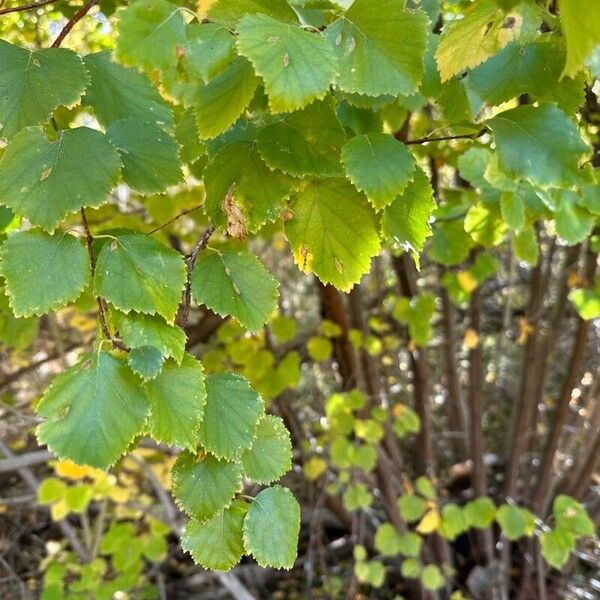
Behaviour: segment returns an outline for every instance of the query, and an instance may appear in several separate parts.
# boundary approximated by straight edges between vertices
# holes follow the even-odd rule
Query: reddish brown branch
[[[34,2],[29,4],[13,7],[9,7],[0,9],[0,15],[4,15],[7,14],[32,10],[51,4],[55,3],[59,0],[41,0],[38,2]]]
[[[67,36],[76,24],[90,11],[92,7],[98,3],[98,0],[89,0],[89,2],[81,9],[68,21],[59,34],[52,45],[52,48],[56,48],[60,47],[62,43]]]

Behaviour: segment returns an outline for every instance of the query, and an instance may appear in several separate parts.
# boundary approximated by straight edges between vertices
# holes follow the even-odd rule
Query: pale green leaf
[[[49,48],[30,51],[0,40],[0,137],[8,138],[26,126],[37,125],[48,121],[53,111],[60,106],[72,106],[78,102],[86,86],[88,77],[80,57],[71,50],[60,48]]]
[[[520,196],[516,193],[508,191],[510,192],[503,192],[500,199],[500,205],[502,217],[509,228],[515,231],[520,231],[524,225],[525,221],[525,206]]]
[[[161,317],[135,313],[124,314],[119,312],[114,312],[113,316],[116,327],[125,345],[130,348],[138,348],[148,346],[158,348],[165,357],[172,357],[180,364],[184,355],[186,339],[184,331],[179,327],[167,324]]]
[[[173,116],[171,111],[147,76],[131,68],[124,67],[112,61],[110,51],[103,51],[85,56],[83,60],[90,76],[90,81],[83,98],[83,104],[92,108],[99,122],[107,127],[114,122],[127,117],[134,117],[161,126],[173,124]]]
[[[424,567],[421,573],[420,578],[424,588],[430,591],[435,591],[444,587],[444,578],[442,573],[438,566],[430,564]]]
[[[147,380],[156,377],[160,372],[165,361],[165,357],[159,349],[153,346],[141,346],[131,349],[127,357],[127,363],[133,371],[143,379]]]
[[[437,223],[433,230],[433,235],[431,239],[428,254],[434,260],[444,265],[452,265],[461,263],[466,259],[473,244],[471,237],[464,229],[464,224],[458,220],[452,220],[450,221]]]
[[[540,543],[542,556],[550,566],[560,570],[566,563],[571,552],[575,550],[576,537],[573,534],[560,528],[556,528],[549,531],[544,531],[540,536]]]
[[[183,49],[186,41],[185,26],[180,8],[165,0],[137,0],[132,3],[121,13],[117,26],[118,34],[116,52],[119,59],[128,64],[136,65],[148,71],[157,69],[164,70],[177,65],[178,59],[178,52]]]
[[[293,24],[297,24],[298,18],[286,0],[218,0],[210,6],[208,13],[208,18],[212,21],[226,26],[230,28],[234,28],[240,19],[246,15],[260,13],[281,21]]]
[[[375,549],[384,556],[394,556],[399,554],[399,535],[392,524],[387,522],[380,525],[377,529],[374,540]]]
[[[595,290],[583,289],[576,289],[570,292],[569,299],[573,304],[581,318],[585,320],[590,320],[600,318],[600,286],[597,282]]]
[[[463,511],[469,525],[472,527],[484,529],[489,527],[494,522],[496,514],[496,507],[491,499],[486,497],[480,497],[468,502],[464,507]]]
[[[246,329],[255,331],[264,325],[276,307],[278,294],[278,283],[255,255],[245,252],[217,251],[207,251],[200,256],[191,275],[191,284],[192,294],[195,300],[223,316],[231,315]]]
[[[12,138],[0,160],[0,197],[3,204],[10,207],[18,214],[29,219],[34,224],[51,232],[69,214],[87,206],[97,207],[104,203],[117,180],[121,162],[117,151],[102,133],[85,127],[66,130],[59,133],[56,141],[49,141],[40,127],[23,129]]]
[[[573,245],[582,241],[589,236],[593,229],[596,221],[595,216],[589,213],[586,209],[581,207],[577,204],[578,200],[576,193],[571,190],[564,190],[559,194],[558,209],[555,216],[557,233],[568,245]]]
[[[405,494],[398,499],[397,503],[399,512],[403,519],[410,523],[414,522],[420,519],[424,514],[426,512],[427,506],[424,500],[420,497],[413,494]]]
[[[74,236],[61,232],[51,235],[39,230],[32,229],[10,235],[0,247],[0,272],[5,279],[6,290],[14,316],[21,317],[35,315],[39,316],[61,307],[77,298],[90,280],[90,270],[86,248]]]
[[[497,146],[499,165],[507,174],[523,178],[533,183],[543,186],[558,186],[570,183],[575,179],[579,159],[589,149],[579,135],[577,127],[561,110],[551,103],[537,107],[529,105],[516,108],[500,113],[488,122],[493,131]]]
[[[397,196],[402,193],[414,176],[416,164],[414,157],[407,146],[396,140],[390,135],[379,133],[372,133],[358,136],[349,141],[344,147],[342,153],[342,160],[348,177],[358,190],[364,192],[377,210],[381,210],[394,201]]]
[[[595,533],[595,527],[594,523],[586,511],[582,503],[564,494],[559,494],[555,499],[553,503],[553,513],[556,520],[557,527],[568,531],[577,536],[593,536]]]
[[[172,135],[156,125],[130,117],[114,122],[108,129],[106,134],[109,139],[119,151],[123,164],[122,178],[135,191],[146,194],[163,192],[170,186],[177,185],[182,179],[182,174],[179,156],[179,145]]]
[[[212,159],[205,170],[204,179],[206,190],[206,211],[213,223],[219,226],[225,226],[234,237],[244,237],[246,233],[258,231],[265,222],[277,219],[284,207],[284,200],[288,195],[292,186],[292,180],[282,173],[271,171],[260,157],[256,144],[242,141],[230,144],[219,151]]]
[[[114,464],[127,449],[135,436],[142,430],[150,407],[138,380],[132,373],[124,361],[104,351],[100,351],[55,378],[41,399],[37,408],[38,413],[46,420],[37,427],[37,436],[40,443],[45,444],[59,457],[72,460],[77,463],[105,469]]]
[[[344,130],[336,116],[333,101],[329,99],[314,102],[304,109],[285,116],[260,130],[258,137],[258,148],[262,157],[269,167],[296,177],[314,176],[319,177],[341,175],[340,152],[346,138]]]
[[[222,457],[233,460],[238,458],[242,451],[250,448],[255,438],[258,423],[264,412],[264,406],[261,398],[250,386],[246,379],[236,374],[230,373],[220,373],[211,375],[206,378],[206,386],[207,398],[204,410],[204,417],[199,430],[199,440],[204,448],[218,457]]]
[[[190,76],[207,83],[214,77],[223,71],[230,63],[235,55],[234,38],[226,27],[212,23],[192,24],[187,27],[187,41],[181,63],[183,67]]]
[[[225,70],[209,82],[199,88],[194,101],[196,120],[200,137],[204,139],[213,138],[221,134],[234,124],[250,103],[259,84],[259,80],[254,73],[251,64],[244,57],[237,57]]]
[[[573,75],[578,72],[600,42],[600,12],[597,6],[590,5],[589,0],[560,0],[559,4],[562,29],[566,39],[567,51],[567,59],[564,69],[564,75]]]
[[[132,310],[152,315],[157,313],[163,316],[169,323],[174,321],[186,280],[186,271],[184,259],[178,252],[143,234],[132,233],[122,235],[105,243],[98,257],[94,285],[95,293],[109,301],[114,307],[126,313]]]
[[[188,524],[182,536],[181,541],[182,548],[191,554],[194,561],[207,569],[219,571],[227,571],[237,564],[244,554],[243,533],[243,525],[248,506],[243,500],[235,500],[230,506],[207,521],[192,519]]]
[[[374,213],[365,196],[359,192],[348,182],[342,179],[326,179],[307,183],[295,196],[291,204],[292,218],[285,223],[285,231],[293,250],[295,261],[303,272],[313,272],[325,283],[330,283],[344,291],[349,291],[370,268],[371,259],[379,252],[380,243]]]
[[[278,479],[291,469],[292,448],[290,436],[281,418],[271,415],[265,415],[260,421],[256,430],[256,437],[251,448],[243,452],[240,459],[242,464],[245,477],[262,484],[268,484]]]
[[[237,27],[238,33],[237,46],[240,53],[251,61],[257,74],[263,79],[271,111],[275,113],[286,112],[301,109],[314,100],[323,98],[327,93],[337,74],[336,58],[326,40],[318,33],[313,33],[276,20],[266,15],[258,14],[243,16]]]
[[[355,0],[345,14],[326,29],[325,34],[333,48],[339,61],[340,76],[337,80],[338,87],[346,92],[378,96],[386,94],[397,95],[410,95],[417,91],[423,75],[429,25],[427,15],[422,11],[405,11],[403,0]]]
[[[465,11],[462,19],[450,21],[445,28],[440,37],[438,47],[435,54],[442,81],[446,81],[466,68],[471,68],[475,67],[497,52],[519,35],[522,23],[522,17],[516,13],[507,14],[500,8],[495,0],[480,0],[471,4]]]
[[[172,469],[172,492],[179,506],[192,516],[202,521],[210,518],[229,506],[235,494],[241,489],[241,469],[239,464],[218,459],[209,454],[199,457],[186,449],[178,458]]]
[[[144,388],[150,404],[149,434],[157,441],[186,448],[193,449],[198,445],[198,433],[206,399],[206,392],[202,364],[187,353],[179,366],[174,360],[167,361],[159,374],[152,380],[145,384]]]
[[[433,191],[428,177],[420,167],[416,167],[413,180],[407,186],[403,193],[384,209],[382,216],[382,231],[384,236],[392,239],[403,247],[411,250],[415,255],[422,250],[426,240],[431,234],[431,228],[429,221],[436,204],[433,195]]]
[[[296,559],[298,538],[300,527],[300,507],[289,489],[277,485],[262,491],[254,499],[245,517],[243,532],[245,551],[253,555],[260,566],[267,567],[291,569]]]
[[[498,508],[496,515],[496,519],[501,528],[502,532],[509,540],[513,541],[525,536],[530,536],[533,532],[535,525],[535,518],[533,514],[526,509],[507,504],[504,504]]]

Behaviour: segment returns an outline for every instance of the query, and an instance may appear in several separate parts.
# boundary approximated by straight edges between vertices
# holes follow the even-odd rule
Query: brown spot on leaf
[[[235,200],[234,196],[236,185],[234,182],[230,187],[223,202],[222,207],[227,217],[227,233],[232,237],[239,240],[245,239],[247,232],[244,215],[243,214],[240,207]]]

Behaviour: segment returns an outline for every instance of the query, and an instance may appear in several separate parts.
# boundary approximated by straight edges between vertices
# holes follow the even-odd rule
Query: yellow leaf
[[[319,478],[327,469],[327,462],[323,459],[317,456],[313,456],[305,463],[304,468],[304,472],[306,476],[311,480],[315,480]]]
[[[209,7],[217,1],[215,0],[198,0],[197,7],[197,12],[200,18],[201,19],[206,18]]]
[[[470,293],[474,291],[478,287],[479,283],[468,270],[462,270],[457,273],[456,277],[458,282],[460,286],[465,292]]]
[[[440,515],[437,508],[433,508],[426,513],[421,520],[416,529],[417,532],[423,534],[429,534],[437,530],[441,522]]]
[[[116,486],[109,489],[108,494],[109,498],[116,503],[123,503],[130,499],[130,492],[128,489],[118,486]]]
[[[50,507],[50,511],[51,517],[53,521],[58,521],[63,519],[69,514],[70,510],[65,500],[61,499]]]
[[[54,469],[57,475],[73,480],[80,480],[86,477],[92,477],[92,476],[96,470],[91,467],[85,466],[81,466],[69,460],[59,460],[54,465]]]
[[[528,322],[526,318],[519,318],[519,328],[520,334],[517,340],[517,344],[524,345],[527,341],[529,335],[535,331],[535,327]]]
[[[469,350],[473,350],[478,346],[480,341],[479,336],[475,330],[469,328],[465,333],[463,343]]]

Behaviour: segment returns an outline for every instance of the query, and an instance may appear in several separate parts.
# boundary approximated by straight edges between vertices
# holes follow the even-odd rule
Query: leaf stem
[[[103,334],[106,339],[112,342],[113,346],[122,350],[128,351],[127,347],[113,337],[110,331],[105,307],[101,297],[97,295],[96,300],[98,307],[101,328]],[[86,242],[92,278],[93,280],[96,270],[96,260],[93,249],[94,238],[90,230],[85,209],[82,207],[80,211],[86,238]]]
[[[476,133],[472,134],[466,134],[450,136],[433,137],[425,136],[423,137],[405,141],[404,143],[408,145],[424,144],[430,142],[447,141],[452,140],[469,139],[474,140],[482,136],[487,132],[487,128],[483,128],[483,129]]]
[[[195,245],[187,260],[187,278],[182,307],[181,308],[177,320],[180,326],[184,326],[187,322],[191,304],[191,275],[196,261],[199,254],[207,245],[211,237],[215,230],[215,226],[209,226]]]

